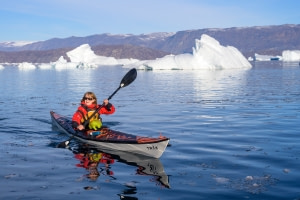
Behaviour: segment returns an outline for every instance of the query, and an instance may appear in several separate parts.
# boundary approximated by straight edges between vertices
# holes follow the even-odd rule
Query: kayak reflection
[[[73,151],[75,158],[80,162],[75,166],[85,168],[88,172],[87,177],[92,180],[96,180],[101,175],[109,176],[113,179],[117,179],[114,177],[114,173],[110,166],[116,162],[120,162],[129,165],[137,167],[136,174],[141,175],[152,176],[151,181],[153,181],[158,185],[163,187],[170,188],[168,175],[165,172],[162,164],[158,158],[152,158],[128,152],[117,151],[107,150],[104,151],[98,148],[93,147],[87,144],[77,144],[79,145],[70,149]]]

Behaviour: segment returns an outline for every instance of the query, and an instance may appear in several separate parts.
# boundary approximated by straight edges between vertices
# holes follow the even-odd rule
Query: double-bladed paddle
[[[136,78],[137,76],[137,70],[134,68],[133,68],[129,71],[128,71],[122,79],[119,86],[108,98],[109,101],[121,88],[122,88],[127,86],[133,82]],[[97,108],[93,113],[84,123],[84,127],[88,124],[90,120],[104,105],[103,104]],[[75,136],[72,136],[67,140],[58,144],[58,147],[63,148],[65,148],[74,137]]]

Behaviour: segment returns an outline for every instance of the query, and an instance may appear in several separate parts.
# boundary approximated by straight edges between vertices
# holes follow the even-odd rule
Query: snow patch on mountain
[[[31,44],[37,41],[17,41],[13,42],[9,41],[7,42],[0,42],[0,46],[3,47],[21,47],[26,45]]]

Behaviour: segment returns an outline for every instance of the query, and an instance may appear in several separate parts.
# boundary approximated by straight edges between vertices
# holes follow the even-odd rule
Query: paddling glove
[[[112,104],[110,103],[109,103],[104,107],[109,111],[111,111]]]
[[[75,130],[78,126],[78,123],[76,121],[72,121],[72,126]]]

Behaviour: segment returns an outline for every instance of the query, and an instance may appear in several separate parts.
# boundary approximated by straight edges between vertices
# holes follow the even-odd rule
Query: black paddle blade
[[[68,146],[69,142],[68,140],[63,142],[62,142],[57,145],[57,148],[66,148]]]
[[[133,68],[128,72],[126,74],[121,81],[120,85],[108,98],[109,101],[118,91],[119,90],[124,87],[130,84],[136,79],[137,75],[137,70],[134,68]]]
[[[120,83],[120,87],[123,88],[121,87],[125,87],[132,83],[136,78],[137,76],[137,72],[136,68],[132,68],[123,78]]]
[[[58,148],[66,148],[72,139],[74,139],[74,136],[72,136],[67,140],[62,142],[57,145]]]

